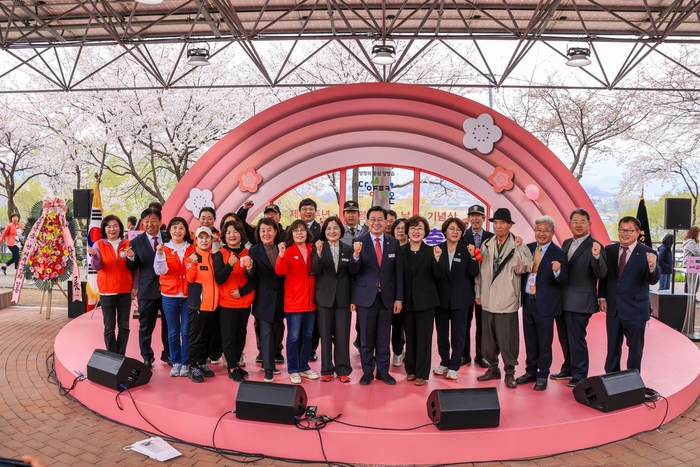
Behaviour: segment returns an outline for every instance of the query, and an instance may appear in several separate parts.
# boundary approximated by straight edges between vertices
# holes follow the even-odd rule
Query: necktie
[[[622,253],[620,256],[618,268],[618,276],[619,278],[622,274],[626,265],[627,259],[627,253],[629,249],[628,247],[622,247]]]
[[[153,242],[154,252],[157,248],[158,244],[158,238],[159,237],[155,236],[153,238]]]
[[[539,244],[534,258],[533,265],[532,273],[535,274],[537,273],[539,265],[541,258],[541,249],[543,248]],[[530,287],[531,293],[531,294],[535,294],[536,292],[536,287],[534,284]]]
[[[353,228],[348,229],[350,230],[351,235],[354,239],[356,231],[356,230],[357,229]]]
[[[378,237],[376,238],[375,239],[375,252],[377,259],[379,267],[381,267],[382,261],[382,251],[379,237]]]
[[[481,233],[475,233],[474,236],[475,247],[479,248],[481,243]]]

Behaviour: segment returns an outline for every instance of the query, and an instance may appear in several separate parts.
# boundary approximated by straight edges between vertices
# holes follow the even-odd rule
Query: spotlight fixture
[[[395,46],[384,43],[375,43],[372,49],[372,56],[371,60],[374,64],[379,65],[390,65],[396,62],[395,53],[396,53]]]
[[[199,44],[193,44],[187,51],[187,59],[186,63],[191,66],[209,66],[210,62],[208,61],[209,53],[209,49],[207,45]]]
[[[136,0],[137,2],[145,4],[152,5],[159,4],[163,2],[163,0]]]
[[[590,56],[590,49],[586,47],[569,47],[567,51],[567,55],[569,58],[565,65],[572,67],[583,67],[588,65],[591,63]]]

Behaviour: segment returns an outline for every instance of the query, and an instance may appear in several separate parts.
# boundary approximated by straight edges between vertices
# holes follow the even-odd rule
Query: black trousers
[[[269,322],[261,320],[257,320],[259,326],[260,346],[263,362],[262,366],[265,371],[271,371],[275,369],[275,361],[276,349],[278,349],[276,341],[277,337],[282,334],[281,329],[282,321]]]
[[[223,351],[222,337],[219,308],[212,313],[211,336],[208,343],[207,352],[209,359],[213,360],[220,359]]]
[[[198,366],[206,363],[208,343],[211,335],[211,325],[213,318],[213,313],[190,308],[189,311],[189,337],[188,352],[190,361],[190,365]]]
[[[245,346],[248,320],[250,315],[250,307],[246,308],[233,308],[219,307],[220,338],[222,343],[223,353],[226,359],[229,370],[236,368],[240,359]],[[212,326],[212,333],[215,332]]]
[[[555,317],[555,323],[557,331],[558,341],[559,341],[564,359],[561,367],[560,372],[564,374],[572,374],[572,369],[570,349],[569,332],[566,320],[566,314],[569,312],[563,311],[562,315]]]
[[[15,245],[11,246],[8,246],[9,251],[10,249],[11,254],[11,258],[6,262],[5,266],[8,267],[12,265],[13,264],[15,264],[15,268],[17,268],[19,263],[20,253],[20,251],[19,246]]]
[[[316,318],[320,335],[321,343],[322,375],[333,375],[335,372],[338,376],[349,375],[352,371],[350,356],[350,331],[351,315],[349,307],[337,307],[329,308],[317,305]]]
[[[588,313],[581,313],[564,311],[563,316],[565,320],[568,345],[568,351],[564,355],[570,355],[570,371],[573,378],[581,380],[588,377],[589,363],[589,356],[586,338],[587,332],[587,328],[591,315]]]
[[[151,346],[152,336],[158,316],[158,312],[162,310],[162,297],[155,299],[138,299],[139,319],[139,342],[141,355],[145,359],[150,359],[154,358],[154,353]],[[163,346],[163,350],[161,354],[161,360],[169,356],[169,347],[167,321],[164,317],[164,312],[161,321],[161,338]]]
[[[441,359],[440,365],[446,367],[451,370],[459,370],[464,349],[468,333],[468,328],[466,324],[468,312],[472,307],[451,310],[440,308],[436,309],[435,320],[437,334],[438,352]]]
[[[641,363],[642,359],[645,335],[646,322],[622,321],[618,315],[612,316],[608,313],[606,317],[607,343],[607,352],[605,364],[605,369],[606,373],[621,371],[621,358],[623,338],[627,341],[628,350],[627,369],[637,369],[641,374]]]
[[[284,345],[283,344],[284,340],[285,326],[284,321],[280,321],[274,336],[274,340],[273,340],[276,344],[275,349],[276,347],[275,354],[277,356],[283,356]],[[256,346],[258,351],[262,353],[261,344],[260,323],[258,319],[254,317],[254,329],[256,340]]]
[[[390,351],[389,347],[391,328],[391,318],[393,314],[393,310],[387,309],[384,305],[380,293],[377,293],[374,303],[369,307],[357,306],[357,314],[360,325],[361,333],[361,342],[360,353],[363,373],[373,373],[376,367],[377,373],[381,374],[385,374],[389,372],[390,360]]]
[[[404,316],[403,312],[398,314],[392,314],[392,320],[391,324],[392,328],[391,335],[391,341],[393,353],[396,355],[401,355],[404,350],[404,346],[406,342],[405,336],[404,323]]]
[[[554,323],[554,316],[543,316],[538,312],[535,299],[526,298],[523,307],[523,330],[526,352],[526,372],[531,375],[536,375],[537,378],[548,378],[552,361],[552,347]]]
[[[129,327],[131,303],[131,292],[112,295],[100,295],[100,300],[103,316],[105,346],[107,350],[121,355],[125,355],[130,331]],[[115,327],[118,327],[118,333],[115,337]]]
[[[417,378],[428,379],[430,375],[430,369],[432,353],[432,340],[435,315],[435,308],[430,308],[423,311],[407,310],[403,312],[406,337],[406,347],[405,370],[407,374],[414,374]]]
[[[474,304],[471,306],[467,307],[467,312],[465,326],[466,331],[464,348],[462,356],[465,358],[471,358],[471,328],[472,320],[475,319],[476,326],[475,335],[475,355],[477,360],[483,358],[482,347],[482,336],[483,332],[482,327],[482,314],[483,314],[481,305]]]

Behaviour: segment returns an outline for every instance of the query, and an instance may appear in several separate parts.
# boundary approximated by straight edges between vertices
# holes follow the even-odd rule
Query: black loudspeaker
[[[666,198],[665,201],[664,224],[664,229],[675,230],[687,230],[691,228],[691,216],[692,208],[691,199],[687,198]]]
[[[242,381],[239,385],[236,401],[236,417],[241,419],[295,425],[296,419],[305,413],[307,404],[307,394],[301,385],[278,384],[250,381]]]
[[[139,386],[147,384],[150,380],[152,373],[143,363],[137,360],[104,350],[96,349],[89,360],[87,368],[87,378],[91,381],[116,390],[130,389]]]
[[[77,219],[88,219],[91,217],[92,205],[92,189],[73,189],[73,217]]]
[[[500,422],[500,407],[496,388],[485,388],[458,389],[444,390],[433,390],[426,401],[428,416],[440,430],[498,427]]]
[[[603,412],[608,412],[644,403],[645,399],[646,388],[637,369],[617,372],[586,378],[576,385],[573,391],[576,401]]]

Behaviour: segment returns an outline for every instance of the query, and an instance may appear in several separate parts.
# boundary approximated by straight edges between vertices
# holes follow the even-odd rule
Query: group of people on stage
[[[275,203],[265,207],[264,216],[254,228],[245,221],[253,203],[249,201],[236,213],[226,213],[216,229],[217,214],[211,207],[200,210],[198,228],[192,233],[186,220],[176,216],[164,226],[159,205],[152,205],[140,214],[142,233],[130,242],[123,238],[124,226],[116,215],[105,216],[101,226],[102,239],[90,249],[92,267],[97,269],[106,349],[125,355],[133,290],[137,290],[140,352],[146,366],[155,364],[151,341],[159,310],[163,312],[161,360],[171,365],[170,376],[186,376],[196,383],[215,375],[207,363],[219,364],[223,353],[231,380],[240,381],[248,376],[244,354],[249,316],[254,315],[256,340],[265,381],[270,382],[281,372],[276,365],[286,361],[290,381],[298,385],[303,379],[351,382],[350,333],[353,312],[356,316],[357,346],[361,362],[360,385],[369,385],[375,379],[391,385],[396,384],[389,367],[405,364],[406,379],[421,387],[432,374],[456,381],[460,367],[472,361],[470,334],[472,320],[476,322],[474,363],[485,369],[478,381],[501,379],[500,355],[507,388],[534,382],[534,390],[546,390],[549,379],[567,379],[572,387],[588,376],[589,358],[585,332],[592,313],[605,311],[608,346],[605,372],[619,371],[623,337],[629,348],[627,368],[641,369],[645,324],[649,317],[649,286],[660,280],[656,253],[637,241],[641,227],[636,217],[621,218],[618,230],[620,242],[604,247],[590,235],[591,218],[583,208],[572,211],[569,226],[573,235],[560,247],[554,243],[555,221],[548,215],[534,221],[535,241],[528,244],[511,232],[514,222],[507,208],[496,209],[491,219],[493,233],[483,228],[486,219],[484,206],[470,206],[467,219],[448,218],[441,227],[445,241],[431,248],[423,241],[430,232],[428,220],[418,215],[405,220],[376,205],[366,212],[366,225],[361,224],[357,200],[346,201],[342,217],[330,216],[320,225],[316,220],[317,203],[307,197],[298,204],[300,217],[285,229],[280,223],[280,209]],[[550,375],[554,326],[565,358],[560,371]],[[521,307],[526,356],[524,373],[516,378],[520,337],[518,311]],[[431,365],[434,328],[440,359],[438,366]],[[316,359],[319,339],[321,346],[320,376],[308,364]]]

